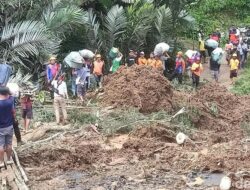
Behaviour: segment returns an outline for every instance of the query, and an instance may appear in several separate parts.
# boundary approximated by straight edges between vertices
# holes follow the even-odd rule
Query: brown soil
[[[128,135],[115,135],[105,140],[102,136],[92,132],[83,130],[75,135],[66,135],[47,144],[19,152],[21,162],[27,170],[31,181],[30,183],[31,189],[85,189],[143,189],[147,190],[160,189],[196,189],[187,185],[185,176],[195,171],[202,172],[206,171],[230,173],[250,170],[250,143],[245,140],[245,133],[241,126],[243,122],[249,122],[250,98],[236,96],[227,91],[225,87],[215,84],[208,84],[200,88],[197,92],[189,93],[174,92],[168,81],[162,77],[160,71],[138,66],[132,68],[122,68],[116,73],[107,78],[102,99],[102,104],[126,107],[138,107],[140,111],[145,113],[162,110],[177,111],[172,109],[184,107],[189,111],[182,116],[190,118],[195,128],[190,129],[189,139],[182,145],[176,145],[175,136],[181,129],[174,126],[174,122],[165,125],[155,124],[142,125]],[[78,173],[73,175],[72,171]],[[200,189],[207,189],[205,186]]]
[[[160,141],[169,142],[176,142],[175,137],[176,137],[176,133],[172,130],[174,129],[168,129],[158,124],[154,126],[147,126],[149,127],[142,126],[138,128],[132,133],[131,132],[132,137],[141,138],[139,139],[146,138],[154,138]]]
[[[141,112],[145,113],[154,112],[162,110],[172,111],[173,107],[172,102],[173,91],[171,86],[168,80],[163,76],[161,70],[153,69],[149,67],[135,65],[131,67],[123,67],[119,69],[119,71],[111,75],[105,80],[104,87],[104,93],[102,99],[103,104],[107,105],[111,105],[117,107],[134,107],[138,108]]]

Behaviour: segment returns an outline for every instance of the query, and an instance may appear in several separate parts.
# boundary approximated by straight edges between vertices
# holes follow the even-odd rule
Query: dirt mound
[[[204,87],[197,92],[197,97],[202,100],[204,101],[211,102],[215,102],[220,108],[224,109],[228,109],[228,110],[236,108],[235,107],[235,105],[240,104],[239,98],[235,95],[229,92],[226,88],[226,87],[216,84],[210,84],[212,83],[205,85]]]
[[[102,102],[106,105],[110,105],[120,107],[134,107],[139,108],[140,112],[147,113],[154,112],[162,110],[172,111],[173,107],[172,103],[172,99],[173,93],[172,88],[168,80],[162,75],[162,71],[148,67],[135,65],[131,67],[124,67],[120,68],[118,72],[109,76],[104,83],[104,93],[102,97]]]
[[[192,97],[189,103],[190,107],[192,107],[196,117],[193,118],[193,122],[198,128],[203,129],[208,129],[216,131],[220,131],[231,130],[233,125],[234,131],[239,125],[242,118],[242,109],[245,109],[244,101],[240,101],[238,97],[232,93],[228,92],[226,88],[217,84],[209,84],[201,88],[194,97]]]
[[[161,141],[168,142],[175,142],[175,136],[176,136],[174,131],[170,130],[160,126],[151,126],[147,127],[143,126],[138,128],[132,133],[131,132],[132,137],[143,138],[153,138]]]

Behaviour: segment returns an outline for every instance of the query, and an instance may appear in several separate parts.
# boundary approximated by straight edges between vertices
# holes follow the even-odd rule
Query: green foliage
[[[71,123],[78,124],[93,124],[97,121],[97,117],[94,114],[82,112],[77,109],[73,110],[68,111],[69,119],[71,122]]]
[[[39,108],[33,108],[33,112],[34,114],[33,119],[34,117],[34,122],[39,122],[37,121],[44,122],[53,122],[55,121],[55,117],[54,110],[52,109],[41,108],[43,107]]]
[[[51,43],[51,36],[47,32],[47,27],[40,22],[36,21],[24,21],[16,24],[9,24],[4,27],[0,36],[1,40],[0,45],[0,55],[6,63],[7,61],[21,63],[23,65],[22,58],[27,58],[30,56],[38,56],[41,50],[44,50],[50,53],[52,49],[54,50],[58,48],[59,43]]]
[[[234,1],[230,0],[221,0],[217,1],[211,0],[201,0],[196,3],[193,4],[189,10],[196,20],[196,21],[200,28],[202,28],[205,33],[208,34],[213,32],[216,28],[227,29],[232,25],[238,25],[236,26],[244,25],[242,26],[249,24],[249,15],[250,5],[249,0],[238,0]]]
[[[250,68],[246,68],[243,73],[240,74],[239,78],[236,82],[232,90],[232,92],[233,92],[240,95],[245,95],[250,94]],[[249,60],[248,63],[249,64],[250,64]]]
[[[114,6],[113,6],[107,14],[107,16],[106,16],[103,24],[105,29],[104,32],[104,36],[106,40],[105,47],[111,48],[112,47],[116,44],[115,43],[121,35],[125,32],[125,28],[127,24],[125,13],[123,7],[119,7],[118,5]],[[107,52],[109,49],[106,51]]]

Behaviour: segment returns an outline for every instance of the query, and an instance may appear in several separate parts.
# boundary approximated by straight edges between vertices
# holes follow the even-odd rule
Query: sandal
[[[6,168],[5,167],[4,163],[1,163],[0,165],[0,169],[2,168]]]

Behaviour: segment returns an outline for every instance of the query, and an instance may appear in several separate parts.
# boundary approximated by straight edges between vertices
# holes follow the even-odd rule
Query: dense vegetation
[[[129,49],[143,50],[149,53],[158,42],[165,41],[170,44],[173,48],[180,46],[180,39],[185,38],[195,39],[198,30],[202,28],[206,34],[212,31],[217,27],[225,29],[232,23],[238,24],[238,21],[245,25],[250,21],[249,15],[247,13],[250,7],[249,0],[240,0],[238,1],[226,0],[215,1],[211,0],[39,0],[35,1],[31,0],[2,0],[0,3],[0,56],[3,62],[7,62],[14,65],[17,68],[21,68],[23,73],[40,73],[43,69],[43,65],[47,60],[48,56],[52,54],[57,54],[61,61],[66,54],[72,51],[87,48],[95,52],[99,52],[106,56],[110,48],[114,46],[119,47],[121,51],[126,55]]]

